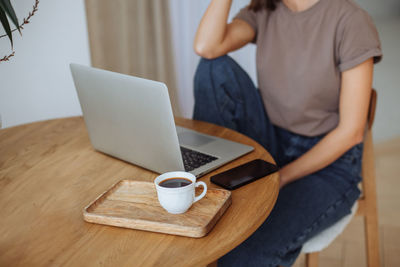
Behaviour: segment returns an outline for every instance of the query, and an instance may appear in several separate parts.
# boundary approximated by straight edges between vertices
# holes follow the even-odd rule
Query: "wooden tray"
[[[223,189],[208,189],[206,196],[192,205],[186,213],[177,215],[166,212],[159,204],[155,187],[153,183],[147,182],[128,180],[122,180],[115,184],[84,209],[83,213],[85,221],[95,223],[148,231],[192,237],[203,237],[210,231],[231,203],[231,192]]]

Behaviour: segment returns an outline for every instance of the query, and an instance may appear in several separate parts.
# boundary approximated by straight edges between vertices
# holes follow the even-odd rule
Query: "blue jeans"
[[[218,266],[275,266],[279,265],[288,266],[292,265],[299,254],[303,244],[312,237],[333,224],[350,212],[352,206],[359,196],[360,192],[357,186],[361,179],[360,175],[361,169],[362,143],[353,147],[333,163],[321,170],[287,185],[281,189],[275,206],[265,222],[244,242],[224,256],[218,260]],[[325,136],[308,137],[299,135],[278,127],[271,124],[264,108],[260,94],[245,71],[233,60],[228,55],[213,60],[201,59],[195,77],[194,84],[195,104],[193,118],[213,123],[230,128],[251,137],[266,148],[276,160],[279,166],[283,166],[298,158],[321,140]]]

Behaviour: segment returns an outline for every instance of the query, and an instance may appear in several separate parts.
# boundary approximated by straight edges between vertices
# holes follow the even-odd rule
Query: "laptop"
[[[174,118],[166,85],[163,83],[75,64],[70,64],[72,74],[91,143],[96,150],[158,173],[183,170],[187,171],[199,177],[239,157],[252,151],[253,147],[197,132],[183,127],[175,126]]]

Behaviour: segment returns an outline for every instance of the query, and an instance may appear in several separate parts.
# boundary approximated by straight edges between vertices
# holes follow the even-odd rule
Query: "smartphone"
[[[257,159],[226,171],[215,175],[210,178],[211,182],[229,190],[233,190],[273,173],[279,170],[277,166],[273,164],[260,159]]]

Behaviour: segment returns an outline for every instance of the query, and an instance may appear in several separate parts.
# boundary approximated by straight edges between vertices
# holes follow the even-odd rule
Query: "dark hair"
[[[249,6],[247,7],[251,10],[256,12],[264,8],[270,11],[274,11],[276,8],[276,4],[281,1],[279,0],[251,0],[251,2]]]

